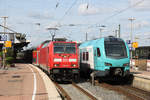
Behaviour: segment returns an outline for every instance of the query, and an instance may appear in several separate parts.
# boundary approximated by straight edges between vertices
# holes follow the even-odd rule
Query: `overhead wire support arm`
[[[0,24],[0,26],[12,32],[17,33],[19,33],[7,27]]]
[[[55,31],[59,29],[57,28],[47,28],[48,31],[49,29],[52,39],[53,42],[54,40],[54,38],[56,34]],[[50,32],[53,30],[55,32]]]

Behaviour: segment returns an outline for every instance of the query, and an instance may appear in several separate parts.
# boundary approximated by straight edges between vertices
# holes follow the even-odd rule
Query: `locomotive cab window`
[[[65,50],[67,53],[71,54],[75,53],[75,47],[74,47],[68,46],[70,47],[66,47]]]
[[[110,58],[117,58],[115,59],[126,58],[127,57],[127,53],[125,43],[123,41],[119,41],[113,40],[109,41],[105,40],[104,44],[106,56]]]
[[[54,53],[61,53],[74,54],[76,53],[76,48],[74,43],[54,43]]]
[[[54,49],[54,53],[64,53],[64,47],[58,46],[56,47],[55,45]]]

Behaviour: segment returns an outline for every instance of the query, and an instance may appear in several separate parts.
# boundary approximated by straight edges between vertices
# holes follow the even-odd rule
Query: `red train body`
[[[33,64],[37,64],[38,65],[43,69],[47,71],[51,77],[55,80],[74,80],[78,79],[79,75],[79,68],[78,55],[78,51],[77,44],[76,42],[72,42],[56,41],[46,41],[38,47],[37,50],[33,51]]]
[[[32,58],[33,61],[32,62],[33,64],[37,64],[37,50],[33,50],[32,55],[33,60]]]
[[[41,46],[41,45],[37,47],[37,48],[33,50],[32,55],[32,63],[36,65],[39,65],[38,61],[39,63],[38,57],[39,59],[39,53]]]

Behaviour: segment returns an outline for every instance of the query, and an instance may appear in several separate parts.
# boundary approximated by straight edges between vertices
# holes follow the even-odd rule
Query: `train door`
[[[93,50],[93,48],[91,47],[88,48],[88,54],[89,52],[88,57],[89,55],[88,59],[89,58],[88,64],[89,63],[91,69],[94,69],[94,58],[93,53],[94,55]]]
[[[98,47],[97,46],[94,50],[94,63],[96,68],[97,66],[97,68],[101,66],[102,63],[101,56],[100,48]]]
[[[91,69],[94,69],[94,58],[93,53],[94,55],[93,51],[93,47],[91,46],[89,46],[85,48],[82,53],[82,57],[83,57],[82,61],[85,65],[86,66]]]

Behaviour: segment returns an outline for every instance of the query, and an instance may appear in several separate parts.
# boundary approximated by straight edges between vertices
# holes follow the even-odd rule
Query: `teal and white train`
[[[130,73],[130,57],[129,50],[128,46],[125,41],[120,38],[112,37],[114,36],[108,36],[110,37],[106,37],[94,40],[88,41],[83,43],[79,46],[80,54],[80,64],[81,74],[82,72],[85,74],[89,74],[93,72],[96,74],[94,75],[98,77],[111,76],[119,76],[124,77],[129,75]]]

